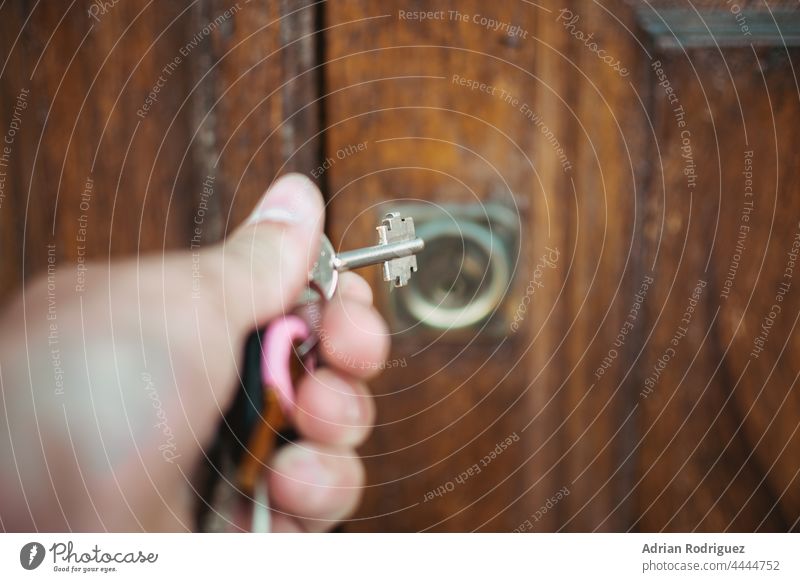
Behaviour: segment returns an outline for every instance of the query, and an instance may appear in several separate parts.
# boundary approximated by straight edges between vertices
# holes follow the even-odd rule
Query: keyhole
[[[420,276],[412,279],[409,290],[403,297],[409,312],[426,325],[443,328],[471,325],[489,315],[500,303],[507,287],[510,275],[508,256],[501,242],[484,227],[472,222],[455,222],[450,219],[425,224],[418,232],[426,241],[426,248],[417,258]]]

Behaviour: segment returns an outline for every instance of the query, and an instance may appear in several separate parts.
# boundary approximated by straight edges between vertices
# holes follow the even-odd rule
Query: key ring
[[[287,315],[270,323],[265,332],[263,340],[261,357],[262,381],[265,390],[273,389],[278,397],[278,402],[285,416],[289,419],[293,419],[296,402],[295,389],[291,375],[291,361],[294,353],[301,357],[308,370],[313,372],[316,362],[312,349],[316,341],[309,347],[303,348],[312,337],[310,326],[300,317],[296,315]],[[304,357],[298,352],[302,348],[306,352]],[[297,341],[301,341],[300,348],[294,348]]]
[[[301,306],[296,311],[270,322],[264,332],[261,345],[261,379],[264,392],[265,415],[271,417],[276,426],[268,422],[272,430],[258,435],[256,440],[275,439],[283,424],[291,424],[296,406],[296,391],[292,374],[292,362],[295,357],[301,359],[305,371],[314,372],[317,359],[314,350],[319,342],[319,337],[312,327],[313,323],[321,318],[321,303],[326,302],[327,296],[318,289],[317,282],[312,279],[309,283],[320,299]],[[271,511],[268,493],[267,474],[252,465],[253,458],[244,465],[250,467],[250,475],[254,471],[261,473],[247,479],[247,471],[243,472],[244,481],[251,484],[252,497],[249,501],[251,506],[250,531],[261,533],[271,531]],[[260,448],[266,457],[273,447],[268,446],[265,451],[263,442]],[[277,405],[281,414],[276,414],[268,408]]]
[[[327,295],[316,280],[312,278],[308,284],[309,290],[317,294],[316,299],[300,306],[292,313],[275,320],[268,325],[265,331],[261,347],[261,359],[262,381],[265,389],[274,388],[282,411],[288,419],[293,419],[296,400],[291,371],[292,356],[296,356],[302,360],[307,371],[313,372],[316,366],[316,357],[313,351],[319,343],[319,336],[313,327],[321,321],[322,304],[327,304]]]

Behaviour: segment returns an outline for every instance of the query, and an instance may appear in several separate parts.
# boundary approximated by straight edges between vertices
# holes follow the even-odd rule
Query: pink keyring
[[[287,315],[273,321],[268,325],[263,337],[262,348],[262,379],[265,386],[274,388],[281,408],[285,416],[292,419],[296,403],[296,396],[291,375],[291,360],[294,356],[296,342],[304,342],[311,337],[311,331],[308,324],[300,317],[296,315]],[[313,371],[315,364],[313,354],[309,354],[303,360],[309,370]]]

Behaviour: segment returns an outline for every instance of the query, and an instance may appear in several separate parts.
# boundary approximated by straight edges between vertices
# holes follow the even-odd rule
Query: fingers
[[[330,369],[324,368],[304,377],[299,384],[295,420],[296,427],[305,438],[330,445],[355,447],[363,443],[367,437],[375,420],[375,409],[374,404],[366,386],[358,380],[345,378]]]
[[[364,471],[352,448],[362,443],[369,434],[375,418],[374,404],[364,383],[352,376],[368,377],[372,375],[388,352],[388,337],[385,325],[372,306],[372,291],[364,279],[352,273],[344,273],[340,279],[337,294],[323,316],[323,332],[320,336],[324,359],[337,367],[320,368],[299,381],[294,421],[296,428],[307,441],[289,445],[278,451],[273,460],[269,486],[273,505],[273,531],[327,531],[355,510],[363,487]]]
[[[303,441],[280,448],[273,459],[268,484],[273,506],[276,511],[294,519],[305,531],[325,531],[334,527],[337,522],[350,515],[357,506],[365,479],[363,466],[352,450],[344,448],[331,448]],[[275,529],[290,530],[294,524],[281,518]]]
[[[324,205],[320,192],[308,178],[299,174],[289,174],[280,178],[270,187],[245,224],[211,253],[211,263],[221,284],[218,289],[233,331],[243,333],[263,324],[275,316],[291,311],[298,296],[307,282],[307,275],[317,256],[324,219]],[[199,268],[203,268],[202,259]]]
[[[364,278],[353,272],[346,272],[339,275],[338,292],[339,297],[343,297],[350,300],[354,300],[367,305],[372,305],[373,301],[373,294],[372,289],[369,284]]]
[[[323,316],[320,346],[324,360],[332,366],[353,376],[366,379],[375,376],[380,370],[389,352],[389,333],[385,322],[372,306],[372,292],[367,283],[360,277],[351,273],[345,273],[341,279],[339,289],[336,295],[327,307]]]

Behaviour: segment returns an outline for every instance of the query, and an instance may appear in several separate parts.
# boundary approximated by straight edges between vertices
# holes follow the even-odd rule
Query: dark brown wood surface
[[[375,435],[363,449],[369,477],[364,502],[347,531],[492,530],[576,531],[797,530],[800,510],[796,324],[800,295],[795,273],[757,358],[751,353],[778,294],[800,218],[797,172],[800,156],[793,142],[800,120],[797,77],[798,49],[781,47],[779,36],[757,44],[669,48],[642,25],[644,10],[690,9],[688,2],[483,2],[249,1],[209,0],[161,3],[124,1],[91,19],[89,2],[6,2],[0,6],[0,134],[19,124],[8,154],[0,205],[0,297],[5,299],[47,264],[47,244],[54,244],[59,262],[116,257],[190,246],[195,218],[203,203],[202,245],[219,239],[241,220],[272,178],[288,169],[315,173],[329,200],[329,232],[337,248],[372,244],[379,203],[411,200],[441,203],[493,201],[518,209],[522,229],[514,282],[501,311],[501,326],[485,333],[433,335],[400,326],[393,340],[392,366],[372,383],[379,411]],[[547,270],[518,332],[508,328],[546,247],[559,249],[557,266]],[[699,279],[706,283],[686,331],[650,391],[647,384],[674,338]],[[188,53],[168,75],[150,111],[137,116],[166,65],[190,45]],[[654,279],[622,345],[614,344],[645,281]],[[574,31],[588,34],[628,72],[624,76],[603,62]],[[377,269],[368,271],[380,308],[392,320],[391,305]],[[686,180],[682,130],[688,129],[696,181]],[[686,113],[681,128],[663,87],[666,78]],[[460,84],[454,76],[504,90],[511,100]],[[443,19],[411,20],[400,12],[444,10]],[[745,159],[752,150],[753,198],[745,197]],[[519,27],[513,36],[480,23],[480,17]],[[508,437],[518,437],[486,466],[480,462]],[[697,9],[725,11],[725,3],[708,0]],[[614,348],[616,355],[600,378],[594,374]],[[753,199],[753,211],[743,220],[744,201]],[[556,153],[553,138],[563,149],[569,168]],[[741,2],[749,10],[764,10],[762,3]],[[564,9],[579,17],[569,29]],[[214,194],[202,196],[210,175]],[[455,480],[477,464],[481,471]]]
[[[307,2],[227,1],[196,2],[119,2],[90,16],[91,2],[61,3],[5,2],[0,13],[3,71],[1,122],[8,129],[18,93],[26,88],[31,93],[13,144],[0,219],[4,255],[1,293],[4,298],[47,264],[46,244],[55,243],[58,260],[76,262],[79,250],[88,260],[190,246],[198,210],[202,215],[202,245],[220,239],[226,230],[239,223],[277,173],[295,169],[308,172],[318,157],[316,140],[318,118],[316,98],[314,15]],[[162,76],[162,84],[148,112],[142,108]],[[90,178],[91,192],[87,207],[81,208],[82,195]],[[85,215],[85,241],[77,240],[81,215]],[[203,184],[209,181],[213,193],[203,199]]]
[[[58,260],[77,261],[79,245],[84,245],[87,257],[100,258],[187,244],[194,189],[192,172],[178,171],[190,135],[188,109],[180,109],[191,74],[190,66],[180,66],[169,77],[152,111],[143,119],[136,115],[163,68],[182,47],[191,11],[182,13],[189,3],[173,3],[169,8],[155,10],[131,3],[119,3],[97,22],[87,15],[88,3],[71,6],[55,3],[8,2],[3,9],[3,56],[7,63],[3,76],[3,127],[8,127],[16,96],[24,88],[30,89],[30,101],[13,147],[10,191],[1,218],[8,245],[4,249],[4,295],[47,264],[46,244],[55,243]],[[80,202],[88,180],[93,181],[88,207],[81,211]],[[80,215],[86,215],[86,241],[77,241]]]
[[[648,261],[656,263],[655,276],[660,282],[647,311],[654,333],[642,358],[640,371],[648,375],[676,330],[696,281],[708,282],[686,337],[649,398],[641,402],[640,449],[636,486],[638,527],[643,528],[751,531],[796,529],[800,511],[798,500],[798,401],[795,327],[800,304],[794,283],[780,303],[776,298],[786,268],[791,245],[798,233],[798,180],[791,168],[798,168],[798,152],[790,144],[800,118],[800,106],[789,59],[796,61],[799,52],[776,48],[727,50],[721,55],[702,50],[691,56],[702,77],[683,64],[682,54],[663,55],[664,66],[687,111],[686,121],[698,170],[697,188],[687,191],[678,132],[669,106],[656,94],[653,118],[664,143],[673,146],[663,151],[664,198],[656,185],[647,205]],[[762,323],[775,303],[781,308],[762,353],[751,356]],[[747,163],[752,166],[753,196],[745,196]],[[658,244],[662,219],[665,225],[662,242]],[[726,280],[732,280],[731,292],[725,293]],[[745,210],[752,200],[752,212]]]
[[[375,214],[368,209],[382,200],[410,198],[442,202],[495,199],[513,191],[524,224],[523,253],[509,304],[518,304],[544,246],[559,247],[564,258],[535,299],[523,333],[483,341],[428,344],[411,330],[397,335],[393,357],[408,360],[408,367],[388,370],[373,386],[378,395],[379,427],[366,449],[371,486],[353,530],[512,530],[529,518],[533,530],[783,530],[797,527],[797,406],[790,344],[769,376],[799,309],[789,297],[769,347],[737,385],[759,324],[771,304],[785,261],[780,252],[794,237],[797,157],[790,138],[798,123],[798,96],[792,66],[797,55],[779,46],[717,50],[665,51],[639,24],[640,2],[539,4],[462,2],[438,5],[444,16],[412,21],[399,12],[431,9],[422,4],[331,3],[326,11],[326,155],[366,140],[367,151],[336,162],[327,173],[334,240],[344,248],[369,238]],[[746,253],[727,302],[718,297],[736,246],[743,196],[744,149],[754,150],[754,182],[759,198]],[[545,135],[506,100],[453,83],[453,75],[504,89],[532,106],[566,150],[573,168],[566,173]],[[650,397],[641,396],[647,379],[672,338],[698,278],[708,283],[686,335]],[[681,134],[652,62],[660,61],[684,108],[697,179],[693,190],[687,190]],[[514,430],[524,437],[481,473],[426,503],[424,493],[453,481]],[[643,308],[607,371],[598,380],[594,373],[611,351],[642,284],[653,277]],[[576,29],[588,35],[629,70],[626,77],[603,63],[575,35]],[[510,38],[474,22],[475,15],[514,24],[531,33],[527,39]],[[545,512],[539,510],[564,486],[571,493]],[[568,30],[558,18],[561,8],[579,17]],[[770,222],[774,203],[781,209],[779,224]],[[375,276],[376,295],[385,295]]]
[[[596,88],[612,85],[614,71],[584,66],[592,63],[554,24],[554,13],[515,3],[454,3],[438,7],[468,15],[469,22],[432,20],[419,23],[400,18],[401,3],[377,6],[364,2],[330,9],[326,78],[330,95],[326,98],[328,154],[366,139],[369,155],[359,154],[336,164],[328,173],[336,242],[344,246],[369,236],[374,214],[358,212],[386,198],[410,198],[446,202],[497,199],[518,204],[523,225],[522,256],[507,309],[516,309],[546,245],[562,252],[520,333],[506,332],[492,341],[448,344],[447,338],[423,347],[410,331],[397,337],[394,357],[408,359],[408,368],[388,370],[376,383],[381,425],[367,449],[372,483],[357,529],[511,530],[527,519],[564,486],[571,496],[537,523],[537,529],[556,529],[571,512],[580,512],[576,530],[599,521],[623,489],[627,471],[612,476],[623,443],[613,439],[629,404],[615,381],[592,387],[591,373],[609,343],[604,338],[585,348],[594,335],[611,337],[621,311],[620,290],[627,290],[633,259],[633,198],[642,179],[643,156],[630,161],[622,141],[633,138],[632,149],[641,150],[646,125],[634,93],[626,88],[614,95]],[[521,441],[453,491],[426,503],[424,493],[446,484],[479,461],[512,432],[521,435]],[[543,132],[520,110],[525,102],[543,120],[566,150],[573,168],[566,172]],[[517,24],[530,38],[511,38],[471,22],[474,15]],[[459,85],[453,75],[505,90],[518,104]],[[634,55],[633,39],[610,40],[622,55]],[[606,528],[623,528],[623,512],[615,512]],[[612,213],[617,230],[599,217]],[[607,486],[598,492],[595,484],[609,479]],[[573,480],[591,463],[584,479]]]

